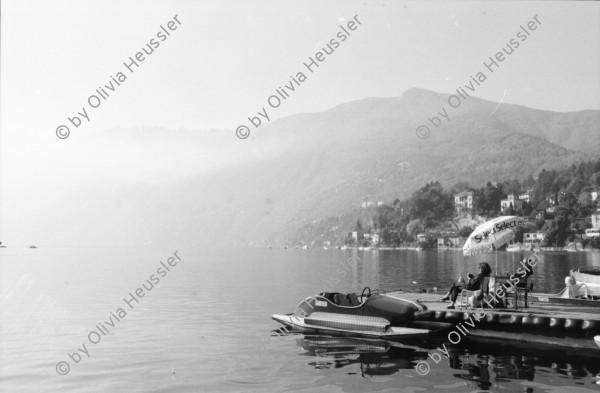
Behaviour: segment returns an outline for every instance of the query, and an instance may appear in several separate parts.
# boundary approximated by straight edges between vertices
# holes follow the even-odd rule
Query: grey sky
[[[323,110],[347,101],[374,96],[397,96],[410,87],[421,87],[449,93],[483,67],[481,63],[516,35],[520,26],[538,14],[542,26],[511,55],[476,94],[481,98],[507,101],[547,110],[568,111],[600,108],[600,28],[600,8],[597,3],[523,2],[305,2],[277,2],[107,1],[7,1],[2,3],[2,129],[39,142],[57,143],[53,130],[80,109],[92,92],[125,67],[122,63],[142,48],[175,13],[183,23],[96,111],[79,132],[97,131],[115,126],[158,125],[175,128],[233,128],[263,105],[276,88],[283,85],[324,42],[335,35],[342,18],[348,19],[356,15],[363,23],[273,115],[277,118],[291,114]]]

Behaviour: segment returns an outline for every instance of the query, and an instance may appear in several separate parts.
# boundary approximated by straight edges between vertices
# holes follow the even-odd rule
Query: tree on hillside
[[[420,232],[422,231],[422,227],[421,222],[419,219],[416,219],[412,220],[408,223],[406,228],[406,232],[411,235],[414,236]]]
[[[522,186],[518,179],[514,179],[510,181],[505,182],[504,191],[507,194],[514,194],[518,195],[522,191]]]
[[[578,177],[572,179],[567,186],[565,191],[573,194],[574,195],[579,195],[583,189],[587,184],[586,185],[587,182],[582,178]]]
[[[536,200],[541,200],[548,194],[552,192],[556,192],[555,186],[554,184],[555,176],[553,172],[549,172],[544,169],[543,168],[539,175],[535,185],[533,189],[534,195]]]
[[[384,228],[381,234],[381,241],[387,246],[393,245],[392,244],[392,233],[387,227],[385,228]]]
[[[453,195],[460,192],[471,189],[471,187],[469,183],[465,181],[460,181],[456,183],[450,188],[450,193]]]
[[[460,237],[464,237],[467,238],[472,233],[474,229],[472,227],[468,226],[464,226],[459,230],[458,234]]]
[[[474,201],[477,213],[487,215],[493,215],[497,214],[500,209],[500,203],[504,196],[503,190],[501,185],[495,186],[488,182],[485,187],[477,190],[474,194]]]
[[[393,227],[394,217],[395,219],[396,212],[392,206],[386,205],[382,205],[377,207],[374,219],[374,224],[375,228],[380,228]]]
[[[592,186],[596,187],[600,187],[600,172],[597,172],[590,176],[589,180],[589,184]]]
[[[363,229],[363,227],[360,221],[360,219],[357,219],[356,225],[355,227],[355,231],[359,233],[362,233]]]
[[[536,182],[532,175],[531,174],[522,182],[522,186],[524,190],[526,190],[534,187],[536,183]]]
[[[438,181],[428,183],[412,195],[409,201],[409,214],[411,218],[419,218],[423,220],[425,227],[430,227],[434,226],[441,220],[451,217],[453,213],[453,196],[449,193],[445,192],[443,188]]]
[[[558,207],[555,212],[555,218],[551,221],[550,226],[547,230],[546,236],[544,241],[544,245],[552,247],[555,246],[561,247],[564,246],[565,240],[572,234],[569,229],[570,225],[570,221],[568,215],[568,209],[562,207]]]

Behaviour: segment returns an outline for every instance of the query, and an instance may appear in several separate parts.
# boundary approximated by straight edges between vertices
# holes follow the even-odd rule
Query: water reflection
[[[487,342],[483,345],[480,343],[472,342],[462,347],[453,348],[449,350],[450,358],[448,359],[450,368],[467,372],[455,373],[454,377],[476,383],[482,389],[489,389],[493,383],[508,382],[512,380],[519,380],[534,381],[536,372],[557,374],[562,378],[577,380],[590,379],[594,380],[600,371],[600,354],[589,350],[582,353],[570,350],[546,348],[537,348],[532,345],[526,349],[521,346],[493,344]]]
[[[364,377],[368,377],[397,374],[400,369],[413,369],[416,363],[427,358],[427,351],[419,348],[383,340],[321,336],[313,336],[307,335],[297,340],[297,344],[305,351],[302,355],[323,358],[307,364],[319,369],[340,369],[350,365],[360,364],[360,374]],[[352,372],[348,374],[356,374]]]
[[[420,361],[428,360],[437,375],[445,374],[465,382],[474,389],[490,390],[494,386],[498,387],[521,381],[539,381],[540,377],[554,379],[547,374],[554,374],[555,378],[570,379],[580,385],[586,385],[600,383],[600,351],[587,351],[583,353],[561,349],[517,346],[490,342],[465,342],[453,347],[446,346],[450,357],[442,356],[436,365],[428,355],[442,345],[440,340],[421,341],[408,344],[375,339],[368,339],[311,335],[304,335],[297,339],[297,344],[305,351],[300,355],[317,358],[305,364],[320,370],[329,370],[342,369],[351,365],[359,365],[361,377],[391,376],[405,370],[399,378],[411,373],[418,377],[415,367]],[[521,387],[522,392],[544,391],[530,387]],[[348,375],[360,374],[348,371]]]

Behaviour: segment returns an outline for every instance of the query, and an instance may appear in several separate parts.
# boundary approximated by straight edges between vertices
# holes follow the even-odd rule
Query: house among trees
[[[533,201],[534,197],[533,189],[530,189],[525,192],[518,195],[518,198],[519,200],[527,203],[531,203]]]
[[[523,243],[541,243],[544,241],[545,237],[545,233],[543,232],[537,231],[539,232],[531,233],[523,233]]]
[[[591,214],[591,220],[592,228],[596,229],[600,229],[600,212],[596,212],[596,213]]]
[[[518,206],[516,205],[521,205],[523,203],[520,201],[515,199],[515,194],[509,194],[506,199],[502,199],[500,202],[500,209],[503,214],[511,214],[515,210],[521,210],[519,209],[523,206]]]
[[[467,240],[467,237],[463,237],[456,233],[448,233],[443,236],[438,238],[438,248],[462,248]]]
[[[469,191],[464,191],[454,195],[455,205],[455,210],[457,214],[461,214],[461,213],[470,211],[473,207],[473,192]]]

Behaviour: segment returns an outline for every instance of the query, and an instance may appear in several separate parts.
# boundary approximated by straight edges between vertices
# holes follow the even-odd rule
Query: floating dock
[[[450,341],[457,339],[459,333],[461,337],[516,341],[531,343],[597,351],[600,356],[600,349],[594,341],[594,336],[600,335],[600,307],[582,307],[530,302],[527,308],[513,309],[504,308],[496,309],[466,307],[460,308],[460,302],[456,302],[456,309],[447,309],[451,302],[438,302],[443,294],[425,293],[418,293],[395,291],[386,294],[422,303],[428,308],[429,313],[418,318],[422,320],[453,323],[457,333],[450,333],[448,337]]]

